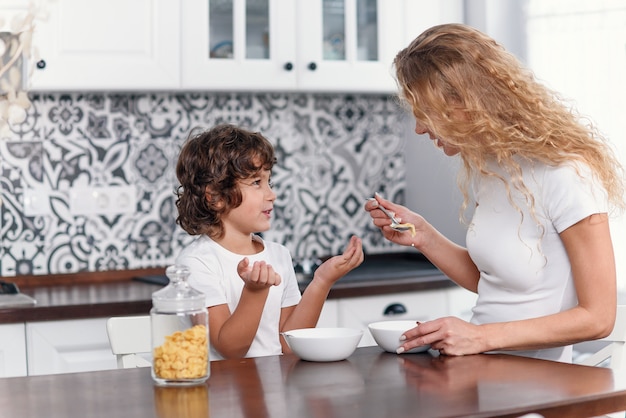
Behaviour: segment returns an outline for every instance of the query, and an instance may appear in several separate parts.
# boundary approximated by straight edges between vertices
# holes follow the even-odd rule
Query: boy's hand
[[[267,264],[263,261],[255,261],[251,267],[247,257],[240,261],[237,267],[237,271],[242,280],[244,281],[245,287],[251,290],[262,290],[281,283],[281,277],[273,269],[271,265]]]
[[[314,278],[332,284],[334,283],[346,274],[361,264],[364,258],[361,239],[355,236],[352,236],[343,254],[335,256],[327,260],[315,270]]]

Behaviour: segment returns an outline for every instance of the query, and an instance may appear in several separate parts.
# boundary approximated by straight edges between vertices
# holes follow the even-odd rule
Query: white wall
[[[526,58],[526,49],[525,22],[523,18],[527,0],[464,0],[464,22],[480,30],[494,38],[510,52],[514,54],[521,60],[525,62]]]
[[[459,221],[459,212],[462,201],[461,194],[456,184],[456,179],[460,160],[446,156],[434,146],[428,135],[417,135],[414,131],[414,118],[409,114],[405,117],[406,165],[406,205],[424,217],[447,237],[461,245],[465,245],[465,226]],[[464,0],[416,0],[408,3],[406,13],[406,31],[407,45],[424,30],[436,24],[464,21]]]
[[[460,222],[459,213],[462,202],[462,196],[456,182],[461,160],[457,157],[448,157],[441,150],[437,149],[427,135],[417,135],[414,131],[414,118],[408,114],[406,120],[406,152],[405,157],[406,163],[406,206],[417,212],[447,237],[458,244],[465,245],[465,239],[466,227]]]
[[[609,139],[622,163],[626,168],[626,121],[624,110],[624,95],[626,91],[626,54],[624,49],[626,40],[626,0],[598,0],[591,2],[584,0],[552,0],[548,2],[537,0],[529,0],[528,53],[528,64],[541,80],[570,100],[581,113],[588,116]],[[622,215],[611,217],[611,228],[618,274],[618,284],[626,303],[626,218]]]

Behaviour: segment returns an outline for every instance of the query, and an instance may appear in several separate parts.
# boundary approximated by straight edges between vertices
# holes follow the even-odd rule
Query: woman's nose
[[[416,122],[415,129],[416,134],[420,135],[423,134],[427,133],[427,131],[426,127],[422,125],[418,122]]]

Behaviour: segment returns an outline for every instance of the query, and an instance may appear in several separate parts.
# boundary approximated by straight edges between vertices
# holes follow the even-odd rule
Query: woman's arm
[[[613,249],[610,234],[608,218],[607,214],[594,214],[567,228],[560,235],[570,260],[574,283],[579,303],[576,307],[559,313],[526,320],[478,325],[473,325],[456,318],[449,317],[423,323],[406,333],[407,341],[403,346],[405,350],[425,344],[432,344],[434,349],[442,349],[448,355],[471,354],[494,350],[522,350],[555,347],[605,337],[610,333],[614,325],[616,309],[616,273]]]
[[[476,293],[479,276],[479,271],[470,257],[466,248],[458,245],[447,238],[431,225],[421,216],[409,210],[404,206],[395,204],[375,194],[375,200],[368,200],[364,209],[369,212],[375,226],[380,228],[385,238],[392,242],[402,245],[415,247],[449,278],[459,285],[471,291]],[[415,237],[409,231],[399,232],[388,226],[392,223],[381,211],[376,209],[378,204],[395,213],[397,218],[400,218],[403,223],[412,223],[415,227]]]

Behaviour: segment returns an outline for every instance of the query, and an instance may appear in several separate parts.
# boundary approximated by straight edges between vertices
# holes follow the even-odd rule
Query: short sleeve
[[[268,246],[279,255],[278,257],[280,265],[280,270],[281,278],[284,283],[283,294],[281,300],[281,308],[297,305],[301,299],[301,293],[299,289],[295,273],[291,256],[287,248],[281,245],[277,245],[276,243],[267,243]]]
[[[221,264],[218,262],[210,262],[214,255],[206,256],[205,254],[203,259],[192,254],[186,254],[179,257],[176,262],[179,264],[185,265],[190,268],[191,273],[188,279],[189,285],[195,289],[205,294],[206,306],[209,307],[228,303],[227,291],[223,283],[224,274],[221,270]]]
[[[561,232],[583,219],[593,214],[600,213],[606,213],[608,209],[607,193],[602,185],[586,165],[580,164],[576,166],[567,165],[548,168],[545,173],[543,184],[544,200],[546,207],[546,211],[557,232]]]

